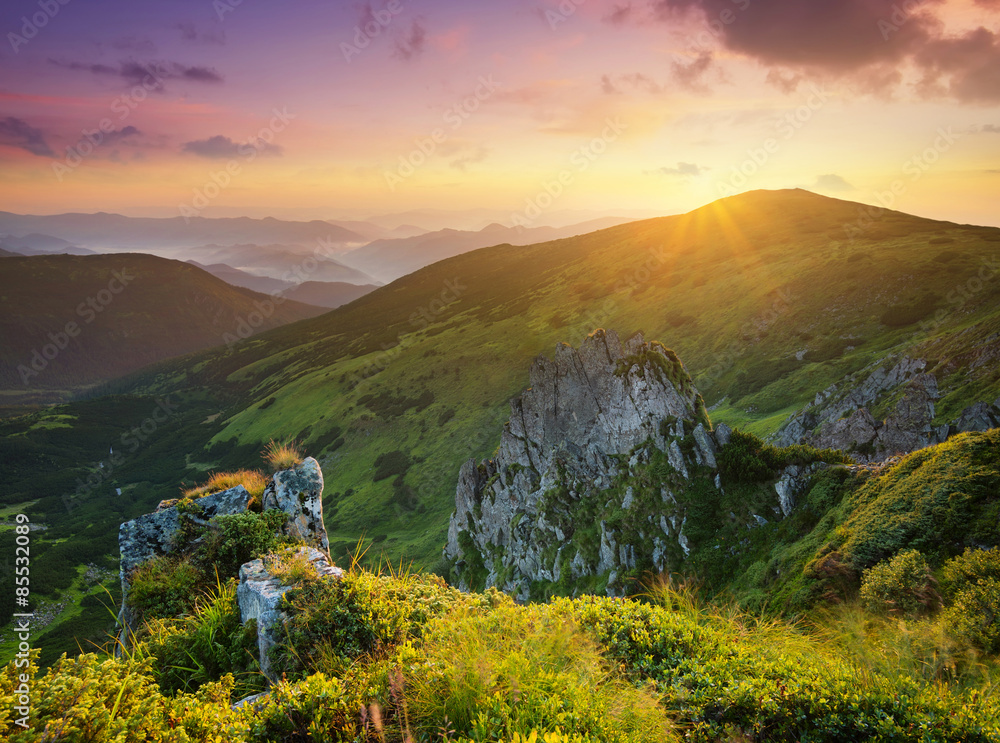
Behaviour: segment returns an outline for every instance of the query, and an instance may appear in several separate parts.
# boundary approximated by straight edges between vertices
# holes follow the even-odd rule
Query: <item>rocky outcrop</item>
[[[283,624],[286,616],[280,609],[284,593],[295,585],[295,581],[287,577],[288,573],[282,570],[282,566],[292,561],[299,561],[305,566],[311,577],[328,578],[340,578],[344,571],[332,565],[327,555],[312,547],[303,546],[291,554],[257,559],[243,565],[240,569],[237,596],[243,624],[251,620],[256,621],[260,669],[270,682],[278,680],[271,663],[270,650],[281,640]]]
[[[262,502],[264,510],[273,509],[282,511],[289,516],[282,532],[287,536],[324,551],[329,551],[329,542],[324,522],[322,504],[322,495],[324,484],[322,473],[318,462],[310,456],[295,468],[276,473],[263,494]]]
[[[162,501],[155,512],[121,524],[119,532],[120,570],[123,600],[118,622],[125,637],[137,628],[127,601],[131,574],[141,563],[158,556],[187,553],[198,545],[181,540],[183,522],[196,528],[207,526],[214,517],[245,512],[250,504],[251,496],[241,484],[231,489],[193,499]],[[323,478],[319,463],[309,456],[293,468],[276,473],[266,489],[263,498],[263,508],[283,511],[288,516],[280,532],[300,543],[328,552],[329,546],[322,509]]]
[[[499,450],[494,458],[477,464],[473,459],[462,465],[444,554],[461,586],[485,584],[528,598],[540,584],[568,593],[589,589],[622,594],[624,576],[642,570],[668,570],[680,564],[693,547],[688,535],[690,510],[702,497],[717,497],[724,487],[717,468],[720,448],[732,434],[725,426],[714,434],[701,398],[677,356],[657,342],[646,343],[639,334],[622,343],[614,332],[599,330],[584,340],[579,349],[558,345],[554,359],[537,358],[530,371],[530,387],[511,402],[511,416],[502,433]],[[770,484],[739,518],[756,525],[749,508],[766,509],[780,519],[794,504],[802,471],[783,477],[782,495]]]
[[[926,360],[905,358],[880,363],[864,376],[852,375],[818,394],[813,401],[788,419],[772,438],[777,445],[807,444],[820,448],[832,448],[848,452],[858,463],[876,462],[945,441],[950,436],[963,431],[986,430],[1000,423],[1000,399],[993,404],[978,403],[968,408],[954,420],[945,424],[935,424],[935,402],[941,395],[936,375],[927,371]]]
[[[249,505],[250,495],[242,485],[195,499],[181,505],[177,500],[161,502],[154,513],[144,515],[119,525],[120,573],[123,601],[118,621],[120,626],[131,631],[135,629],[135,622],[127,602],[131,574],[140,564],[150,559],[184,549],[185,545],[179,544],[177,539],[181,523],[181,508],[188,519],[196,525],[203,526],[216,516],[244,512]]]

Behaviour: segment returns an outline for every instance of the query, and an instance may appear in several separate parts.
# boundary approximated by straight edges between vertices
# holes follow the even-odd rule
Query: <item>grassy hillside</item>
[[[686,215],[633,223],[575,238],[529,247],[496,246],[432,265],[324,316],[244,343],[232,353],[210,352],[189,363],[152,370],[128,384],[149,390],[170,390],[194,383],[227,400],[226,413],[211,445],[256,446],[272,437],[294,437],[323,460],[328,473],[326,499],[333,540],[343,550],[364,533],[391,556],[433,565],[442,542],[458,467],[465,458],[488,456],[497,445],[508,399],[526,386],[530,359],[564,341],[575,344],[598,325],[627,334],[639,330],[676,350],[720,420],[766,434],[821,389],[889,354],[910,353],[930,359],[929,369],[948,376],[937,407],[942,419],[974,401],[997,397],[1000,366],[983,362],[996,352],[1000,289],[989,273],[1000,232],[886,212],[852,243],[845,237],[857,218],[857,205],[800,191],[750,193],[720,201]]]
[[[21,402],[51,402],[156,362],[239,339],[241,333],[268,329],[323,313],[322,309],[290,300],[275,305],[268,296],[229,285],[202,270],[180,262],[134,253],[117,255],[5,257],[0,268],[0,300],[4,309],[0,322],[0,405]]]
[[[921,354],[945,381],[937,412],[946,420],[971,402],[999,395],[996,333],[1000,328],[1000,288],[989,272],[1000,230],[949,224],[886,211],[851,243],[846,234],[856,225],[858,205],[801,191],[749,192],[680,216],[639,222],[537,246],[486,248],[434,264],[327,314],[254,337],[231,350],[214,349],[180,361],[167,362],[102,388],[102,392],[144,396],[185,395],[192,423],[166,447],[191,481],[228,460],[243,466],[272,438],[295,438],[323,463],[327,483],[324,501],[334,554],[342,557],[363,536],[375,543],[369,553],[433,567],[439,559],[459,466],[468,457],[486,458],[496,448],[510,398],[526,386],[531,358],[606,325],[625,335],[638,330],[676,350],[713,409],[711,417],[763,434],[832,383],[891,353]],[[75,441],[78,458],[61,469],[68,480],[91,477],[109,450],[73,422],[74,405],[10,424],[6,437],[45,456],[55,439]],[[8,505],[54,496],[35,482],[35,469],[16,468],[2,497]],[[117,469],[116,480],[126,486],[148,479],[130,460]],[[150,508],[174,489],[149,487],[135,507]],[[99,423],[113,440],[136,424],[110,418]]]

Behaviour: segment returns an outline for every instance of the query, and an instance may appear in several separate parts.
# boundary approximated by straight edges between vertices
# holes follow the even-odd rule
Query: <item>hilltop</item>
[[[277,302],[270,296],[230,285],[191,265],[143,254],[129,253],[115,255],[4,257],[0,269],[0,298],[4,309],[0,324],[0,386],[6,404],[53,402],[154,363],[235,340],[249,334],[321,314],[325,309],[290,300]]]

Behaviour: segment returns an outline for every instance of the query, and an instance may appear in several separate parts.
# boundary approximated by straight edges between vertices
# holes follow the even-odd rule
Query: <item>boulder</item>
[[[322,496],[324,484],[322,472],[318,463],[313,457],[307,457],[296,467],[276,473],[264,493],[262,501],[264,510],[275,509],[285,512],[289,517],[282,531],[287,536],[324,551],[329,552],[329,543],[323,517]]]
[[[261,670],[270,682],[278,681],[268,653],[281,639],[283,626],[286,616],[280,609],[281,602],[286,591],[296,585],[279,575],[281,562],[270,556],[245,563],[240,569],[237,596],[242,622],[255,620],[257,627],[259,662]],[[327,555],[312,547],[303,546],[290,556],[303,558],[309,566],[314,576],[325,578],[340,578],[344,574],[342,570],[332,565]]]

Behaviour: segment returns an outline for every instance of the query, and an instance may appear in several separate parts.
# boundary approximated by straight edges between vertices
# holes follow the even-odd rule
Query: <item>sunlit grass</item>
[[[257,470],[236,470],[238,471],[213,473],[204,484],[183,491],[183,497],[188,498],[198,497],[227,490],[241,484],[250,494],[252,499],[260,500],[267,485],[268,479],[263,473]]]
[[[303,456],[297,445],[293,442],[277,442],[272,439],[267,446],[262,454],[262,458],[267,462],[271,469],[275,472],[295,467],[303,461]]]

